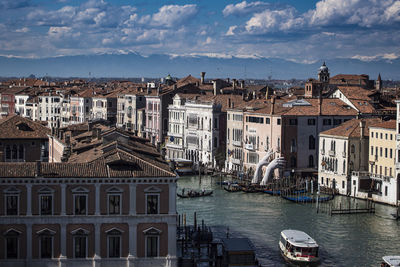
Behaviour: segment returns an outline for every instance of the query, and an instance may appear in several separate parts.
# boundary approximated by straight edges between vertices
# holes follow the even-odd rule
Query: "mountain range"
[[[300,63],[278,58],[248,57],[195,55],[183,56],[175,56],[160,54],[145,56],[135,53],[127,53],[125,54],[107,54],[64,56],[45,58],[31,58],[0,57],[0,77],[21,77],[33,74],[37,77],[47,76],[60,77],[117,77],[121,78],[140,77],[164,77],[168,74],[177,77],[183,77],[190,74],[199,78],[201,71],[206,71],[206,78],[269,79],[299,79],[316,78],[318,70],[324,60],[311,63]],[[400,58],[391,60],[383,59],[378,59],[371,61],[365,61],[358,59],[337,58],[325,61],[332,76],[338,74],[369,74],[371,79],[375,79],[380,72],[383,80],[400,80]]]

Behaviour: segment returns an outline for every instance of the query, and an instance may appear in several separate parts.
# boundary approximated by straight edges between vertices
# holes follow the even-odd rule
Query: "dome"
[[[325,63],[325,61],[322,66],[319,68],[320,72],[328,72],[328,68]]]

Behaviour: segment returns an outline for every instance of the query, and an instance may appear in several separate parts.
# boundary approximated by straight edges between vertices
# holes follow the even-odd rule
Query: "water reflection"
[[[376,204],[376,214],[342,215],[331,216],[324,213],[316,214],[316,209],[309,204],[303,205],[289,202],[281,198],[260,193],[252,194],[246,194],[242,192],[230,193],[223,190],[220,186],[215,184],[219,179],[203,176],[201,180],[196,176],[192,177],[181,177],[178,183],[178,193],[182,188],[203,189],[210,189],[214,190],[213,196],[193,199],[178,199],[177,206],[179,213],[187,213],[187,222],[193,222],[193,212],[196,211],[199,219],[204,219],[207,225],[226,225],[234,232],[239,232],[248,237],[252,240],[257,250],[257,254],[263,266],[285,266],[285,262],[280,256],[278,247],[279,235],[283,229],[296,229],[306,232],[316,240],[320,246],[321,266],[380,266],[381,256],[393,254],[400,254],[400,240],[399,223],[391,218],[390,214],[396,211],[392,207]],[[348,203],[348,198],[338,197],[334,200],[337,206],[339,202]],[[364,201],[349,199],[360,206],[365,205]]]

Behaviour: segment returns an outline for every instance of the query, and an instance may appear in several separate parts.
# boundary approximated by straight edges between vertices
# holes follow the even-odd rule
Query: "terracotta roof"
[[[348,98],[351,103],[362,113],[367,114],[375,112],[375,108],[371,105],[372,98],[371,97],[375,92],[373,91],[364,89],[360,87],[342,86],[338,86],[338,90],[340,90],[346,98]]]
[[[354,119],[347,121],[343,123],[337,127],[324,131],[319,134],[324,135],[337,136],[346,137],[360,137],[360,123],[362,120],[365,124],[364,137],[368,137],[369,135],[369,128],[370,126],[378,123],[382,120],[378,118],[364,118],[362,119]]]
[[[339,99],[331,98],[325,99],[321,99],[321,114],[319,114],[319,99],[313,98],[309,98],[304,100],[311,105],[299,106],[294,106],[288,111],[283,115],[294,116],[292,115],[301,116],[316,116],[320,115],[325,116],[354,116],[358,114],[356,110],[352,108]]]
[[[396,120],[388,120],[390,121],[385,121],[371,125],[371,127],[378,128],[392,129],[396,129]]]
[[[17,115],[14,115],[1,120],[0,121],[0,139],[48,139],[47,133],[48,134],[50,133],[50,129],[38,123],[22,117]]]

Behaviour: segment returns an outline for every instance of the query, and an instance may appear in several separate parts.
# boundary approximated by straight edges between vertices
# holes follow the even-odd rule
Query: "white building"
[[[184,148],[185,140],[184,132],[185,126],[185,118],[186,110],[185,103],[186,99],[185,99],[178,94],[176,94],[173,99],[173,104],[168,106],[169,116],[168,139],[166,144],[167,152],[167,158],[171,160],[174,159],[181,159],[185,158],[185,146]]]
[[[57,125],[57,121],[61,121],[61,112],[63,100],[63,96],[54,92],[50,92],[39,96],[39,102],[38,106],[39,110],[38,114],[39,116],[39,120],[43,121],[47,121],[49,126],[52,127],[56,127]]]

